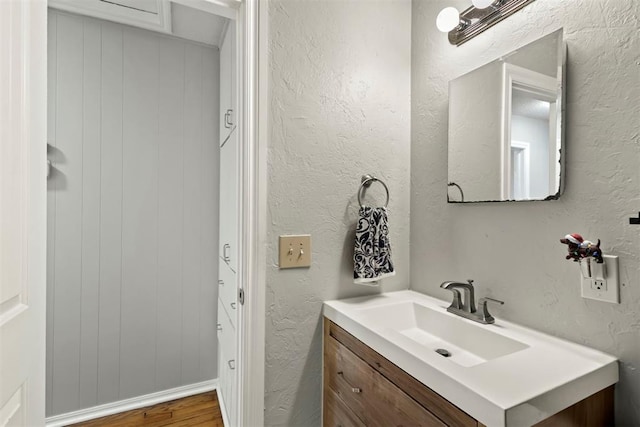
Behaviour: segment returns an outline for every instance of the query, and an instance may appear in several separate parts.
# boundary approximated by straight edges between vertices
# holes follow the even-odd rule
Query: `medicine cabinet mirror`
[[[563,132],[565,49],[562,28],[450,82],[449,87],[448,193],[448,202],[462,202],[515,201],[557,199],[562,192],[564,143]]]

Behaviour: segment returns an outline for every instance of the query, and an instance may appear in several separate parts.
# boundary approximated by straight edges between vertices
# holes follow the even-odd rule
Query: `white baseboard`
[[[46,427],[60,427],[136,409],[190,396],[214,390],[218,388],[218,379],[215,379],[140,396],[97,406],[54,416],[46,418]]]

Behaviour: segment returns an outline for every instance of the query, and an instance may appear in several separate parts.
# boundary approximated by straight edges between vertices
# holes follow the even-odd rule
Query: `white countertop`
[[[449,303],[412,291],[399,291],[372,296],[325,302],[323,311],[325,316],[430,388],[487,426],[526,426],[534,424],[617,382],[618,378],[618,364],[616,358],[599,351],[498,319],[491,325],[484,325],[446,312]],[[393,307],[407,307],[407,303],[423,306],[469,323],[463,328],[477,327],[480,335],[485,334],[481,329],[500,335],[507,341],[517,342],[522,348],[509,354],[464,366],[427,349],[394,329]],[[382,307],[388,315],[386,319],[373,319],[364,313]]]

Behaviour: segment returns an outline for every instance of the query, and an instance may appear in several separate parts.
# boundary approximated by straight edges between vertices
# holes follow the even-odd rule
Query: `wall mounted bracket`
[[[483,32],[521,9],[536,0],[496,0],[494,4],[484,9],[479,9],[472,6],[465,10],[460,14],[461,22],[463,23],[448,33],[448,38],[451,44],[459,46],[467,41]]]

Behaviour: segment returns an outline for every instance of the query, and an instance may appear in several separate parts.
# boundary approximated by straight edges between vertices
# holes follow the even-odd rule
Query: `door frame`
[[[512,64],[504,62],[502,66],[501,136],[500,147],[501,187],[501,200],[509,200],[512,191],[511,186],[510,154],[512,137],[511,133],[512,113],[512,92],[514,87],[521,90],[526,90],[548,98],[547,102],[556,102],[557,94],[557,82],[555,78]],[[557,127],[557,117],[554,115],[551,119],[550,127]]]
[[[241,192],[240,196],[241,218],[240,284],[245,294],[245,302],[239,309],[238,345],[239,372],[238,377],[238,426],[264,425],[265,312],[266,265],[267,161],[267,83],[268,79],[267,54],[267,9],[265,0],[191,0],[202,8],[219,10],[231,8],[236,10],[240,39],[238,45],[241,60],[238,69],[238,82],[242,82],[242,94],[239,100],[239,107],[243,118],[240,130],[241,146]],[[44,175],[46,160],[46,78],[47,74],[46,53],[47,40],[46,21],[46,0],[37,0],[44,12],[44,31],[31,32],[32,42],[42,44],[45,49],[41,59],[23,72],[37,76],[40,90],[33,93],[33,101],[38,107],[38,119],[44,124],[37,134],[42,150],[35,157],[34,162],[41,160],[42,169],[35,168],[34,177],[41,180],[42,191],[31,192],[32,205],[37,206],[38,233],[33,235],[36,249],[40,252],[37,260],[43,269],[38,277],[44,302],[46,259],[46,182]],[[43,382],[44,372],[45,342],[43,339],[41,356]],[[44,421],[44,391],[43,387],[42,408],[37,408]],[[181,4],[186,0],[176,0]]]
[[[240,8],[238,21],[242,27],[243,58],[241,82],[244,89],[240,107],[243,117],[241,133],[241,206],[242,236],[240,282],[245,294],[244,304],[240,306],[239,335],[239,368],[238,399],[239,405],[238,426],[264,426],[265,329],[267,218],[267,104],[268,97],[267,14],[267,0],[244,0]]]
[[[47,0],[32,0],[2,4],[1,24],[9,35],[1,49],[3,54],[2,75],[12,88],[0,98],[0,112],[3,129],[0,133],[0,152],[12,156],[4,160],[13,165],[0,171],[0,178],[9,181],[11,189],[6,193],[0,188],[0,239],[5,239],[0,250],[0,267],[9,266],[0,279],[12,283],[11,296],[0,308],[0,357],[2,361],[0,381],[0,423],[11,419],[20,420],[26,425],[43,425],[45,414],[46,300],[46,181],[47,91]],[[6,226],[15,232],[7,238],[3,232]],[[19,386],[18,390],[6,388]]]
[[[513,140],[511,143],[511,149],[518,149],[522,155],[522,166],[521,173],[522,171],[524,194],[522,199],[516,199],[514,192],[514,186],[512,185],[510,189],[511,193],[510,198],[514,200],[526,200],[530,199],[530,147],[530,143],[522,141]],[[509,157],[510,164],[509,169],[513,175],[515,165],[511,164],[513,153]]]

